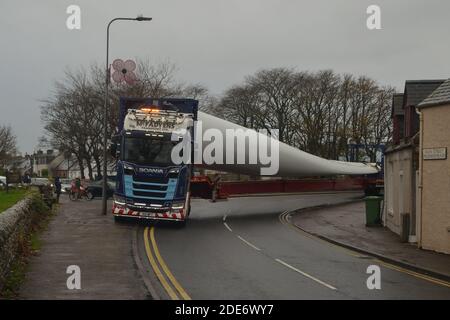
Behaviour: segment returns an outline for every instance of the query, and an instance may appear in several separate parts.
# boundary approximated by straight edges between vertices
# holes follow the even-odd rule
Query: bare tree
[[[258,116],[255,111],[259,111],[258,104],[258,98],[257,93],[252,86],[247,84],[240,86],[235,86],[226,91],[217,108],[214,113],[228,120],[249,128],[257,128],[256,124]]]
[[[288,144],[292,142],[292,135],[289,131],[295,108],[296,94],[298,90],[298,82],[292,69],[280,68],[275,68],[268,70],[263,70],[258,72],[253,76],[247,78],[246,82],[251,86],[258,97],[257,101],[259,105],[259,112],[255,114],[258,118],[258,124],[265,129],[278,129],[279,140]]]
[[[16,152],[17,149],[16,144],[16,136],[14,135],[10,126],[0,126],[0,167],[4,167],[7,161],[12,157],[13,157]]]

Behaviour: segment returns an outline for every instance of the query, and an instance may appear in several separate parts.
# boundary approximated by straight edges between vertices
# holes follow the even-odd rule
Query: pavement
[[[72,203],[64,194],[61,198],[62,203],[57,215],[50,223],[47,229],[42,235],[42,248],[39,253],[31,258],[25,281],[21,288],[19,295],[21,299],[146,299],[150,298],[147,290],[135,264],[132,252],[133,230],[135,226],[115,224],[111,215],[104,216],[100,214],[101,200],[95,200],[90,201],[80,200]],[[67,278],[71,275],[66,273],[69,265],[78,265],[81,270],[81,290],[69,290],[66,284]]]
[[[357,251],[373,255],[385,261],[416,271],[435,276],[450,282],[450,255],[419,249],[416,244],[404,243],[400,243],[400,237],[385,227],[365,227],[365,205],[363,201],[353,203],[310,210],[300,210],[290,218],[293,223],[302,230],[321,238]]]

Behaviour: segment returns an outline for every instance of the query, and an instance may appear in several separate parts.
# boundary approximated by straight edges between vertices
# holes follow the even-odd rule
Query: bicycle
[[[71,190],[69,194],[69,198],[71,201],[75,201],[80,199],[84,199],[89,201],[93,199],[94,197],[92,193],[86,188],[80,188],[80,190],[79,192],[73,189]]]

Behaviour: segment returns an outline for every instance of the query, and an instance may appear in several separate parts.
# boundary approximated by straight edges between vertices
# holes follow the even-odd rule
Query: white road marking
[[[257,247],[240,236],[238,235],[237,237],[242,241],[248,245],[249,246],[258,251],[261,251],[261,249]]]
[[[226,213],[223,217],[223,222],[225,222],[227,217]]]
[[[337,290],[336,288],[314,277],[298,269],[279,259],[275,259],[276,261],[294,271],[301,274],[306,277],[328,288],[333,290]]]
[[[223,223],[226,228],[231,232],[234,232],[232,230],[226,222]]]

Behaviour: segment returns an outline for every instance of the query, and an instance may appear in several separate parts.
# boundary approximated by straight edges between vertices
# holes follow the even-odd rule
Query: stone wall
[[[0,214],[0,290],[3,286],[5,278],[9,271],[13,262],[22,252],[33,225],[39,217],[39,213],[32,209],[33,200],[31,196],[22,200],[12,207],[1,213]]]

